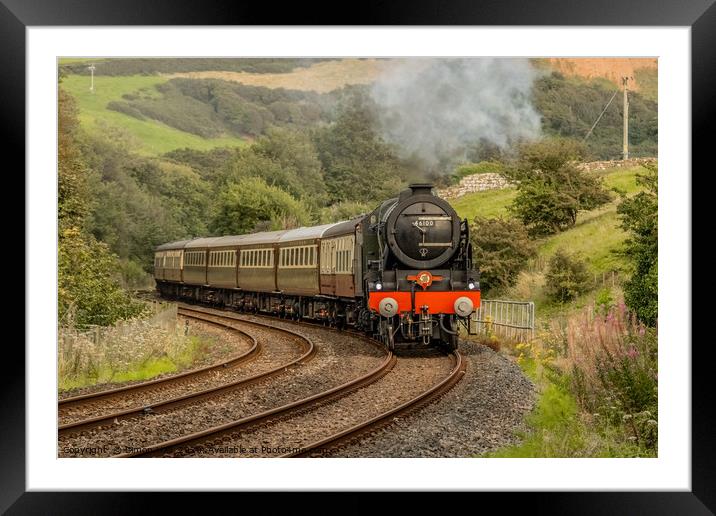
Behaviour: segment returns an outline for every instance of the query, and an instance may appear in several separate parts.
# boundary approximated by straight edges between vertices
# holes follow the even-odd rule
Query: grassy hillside
[[[528,271],[522,273],[517,285],[508,292],[502,293],[508,298],[530,300],[536,301],[539,316],[547,315],[557,308],[547,302],[542,292],[544,274],[543,269],[550,257],[560,248],[580,254],[593,274],[599,278],[602,273],[624,270],[623,258],[614,253],[622,244],[627,235],[619,228],[620,221],[616,212],[619,199],[615,194],[615,199],[610,203],[598,209],[578,214],[577,224],[568,230],[541,240],[538,244],[538,257]],[[517,193],[513,187],[469,194],[450,202],[462,219],[467,217],[470,222],[477,216],[486,217],[509,216],[508,208]],[[636,182],[637,174],[645,170],[641,167],[615,168],[599,172],[608,188],[616,188],[632,196],[641,189]],[[577,300],[575,306],[581,306],[586,301],[586,297],[582,300]]]
[[[467,218],[470,222],[477,216],[490,218],[497,217],[506,217],[509,215],[507,207],[511,204],[517,193],[514,188],[505,188],[498,190],[492,190],[468,194],[454,200],[449,201],[461,218]]]
[[[130,139],[130,145],[134,146],[139,153],[147,155],[157,155],[179,148],[190,147],[201,151],[222,146],[239,146],[245,144],[245,140],[232,136],[205,138],[176,129],[157,121],[149,119],[141,120],[128,115],[107,109],[107,104],[111,101],[121,101],[124,94],[140,92],[146,96],[159,95],[155,88],[156,85],[166,82],[166,78],[158,76],[125,76],[119,77],[95,76],[95,93],[89,91],[90,80],[88,76],[70,75],[63,78],[60,86],[74,96],[78,104],[80,122],[89,131],[105,131],[118,129]]]

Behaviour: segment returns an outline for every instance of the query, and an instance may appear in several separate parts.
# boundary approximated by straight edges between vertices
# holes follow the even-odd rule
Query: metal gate
[[[482,300],[480,308],[474,313],[473,319],[478,334],[494,334],[505,339],[527,341],[531,340],[534,336],[535,322],[533,302],[526,302],[503,300]]]

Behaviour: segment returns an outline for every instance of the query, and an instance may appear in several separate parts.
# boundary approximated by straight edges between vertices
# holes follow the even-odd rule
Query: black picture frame
[[[374,25],[491,25],[610,26],[691,26],[692,106],[692,163],[706,162],[714,132],[716,79],[716,7],[713,0],[614,1],[606,0],[545,0],[539,3],[514,0],[466,1],[368,1],[353,9],[346,5],[340,9],[296,2],[283,5],[207,0],[196,2],[184,0],[104,0],[0,0],[0,69],[3,73],[0,83],[3,93],[0,102],[6,159],[14,154],[17,171],[25,165],[25,31],[28,26],[147,25],[281,25],[285,24]],[[513,493],[483,494],[483,498],[499,497],[500,512],[525,504],[552,514],[712,514],[716,509],[716,477],[713,421],[714,405],[708,380],[713,363],[712,343],[695,341],[692,350],[692,492]],[[3,375],[0,453],[0,512],[58,514],[133,512],[146,508],[148,495],[120,493],[25,492],[25,354],[16,342],[5,346]],[[174,504],[186,504],[185,498],[173,492],[161,497],[164,511]],[[692,337],[685,334],[683,342],[671,345],[689,345]],[[368,509],[365,505],[346,503],[347,507]],[[293,497],[299,505],[304,497]],[[697,218],[692,216],[696,235]],[[689,171],[668,171],[687,175]],[[695,311],[703,310],[694,302]]]

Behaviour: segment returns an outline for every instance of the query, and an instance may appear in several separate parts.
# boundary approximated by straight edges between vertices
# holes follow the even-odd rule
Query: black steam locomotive
[[[170,243],[157,247],[155,255],[155,276],[158,290],[163,296],[209,303],[242,311],[261,312],[292,318],[317,320],[339,327],[350,326],[378,336],[393,350],[396,342],[421,342],[426,345],[439,344],[456,349],[458,321],[469,327],[469,317],[480,304],[479,273],[473,268],[467,220],[461,221],[448,203],[434,195],[430,184],[413,184],[396,198],[385,201],[373,212],[349,221],[312,227],[235,236],[204,238]]]

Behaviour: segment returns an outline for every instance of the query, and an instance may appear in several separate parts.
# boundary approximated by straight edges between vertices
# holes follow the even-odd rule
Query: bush
[[[370,212],[374,207],[364,203],[349,201],[344,201],[322,209],[320,213],[320,223],[324,224],[336,222],[344,220],[349,220],[360,215]]]
[[[622,220],[621,227],[630,234],[625,243],[624,253],[630,262],[632,270],[631,278],[624,283],[625,302],[641,321],[650,326],[656,326],[658,315],[658,168],[654,165],[646,165],[647,173],[638,177],[638,182],[646,187],[646,190],[629,199],[624,199],[618,207],[617,211]]]
[[[209,228],[216,235],[244,234],[253,231],[260,231],[286,229],[303,225],[307,225],[311,222],[307,207],[289,194],[278,188],[269,185],[261,178],[254,177],[242,179],[237,183],[230,183],[222,192],[214,209],[214,216]]]
[[[591,210],[611,200],[611,194],[603,187],[602,180],[576,168],[575,162],[584,158],[586,151],[580,142],[558,138],[520,145],[518,160],[505,170],[505,174],[518,183],[518,193],[509,209],[525,224],[531,236],[544,236],[558,232],[575,225],[578,211]]]
[[[119,261],[109,251],[105,243],[97,242],[93,237],[84,235],[75,228],[61,230],[58,243],[58,317],[61,325],[66,326],[86,327],[91,324],[105,326],[114,324],[118,320],[131,318],[142,314],[146,308],[144,304],[131,298],[128,293],[119,286],[115,276]]]
[[[491,219],[476,217],[471,230],[471,239],[473,246],[473,263],[480,269],[480,287],[483,292],[487,292],[493,289],[513,286],[516,282],[519,274],[526,266],[527,260],[535,256],[536,252],[535,246],[529,239],[524,227],[518,221],[499,218]]]
[[[585,262],[577,256],[572,256],[561,248],[549,259],[548,268],[545,277],[545,287],[547,295],[552,301],[563,303],[573,299],[590,288],[590,276]]]
[[[603,287],[597,294],[595,301],[595,307],[597,311],[601,314],[606,316],[609,311],[611,310],[614,305],[614,300],[611,289],[607,287]]]

